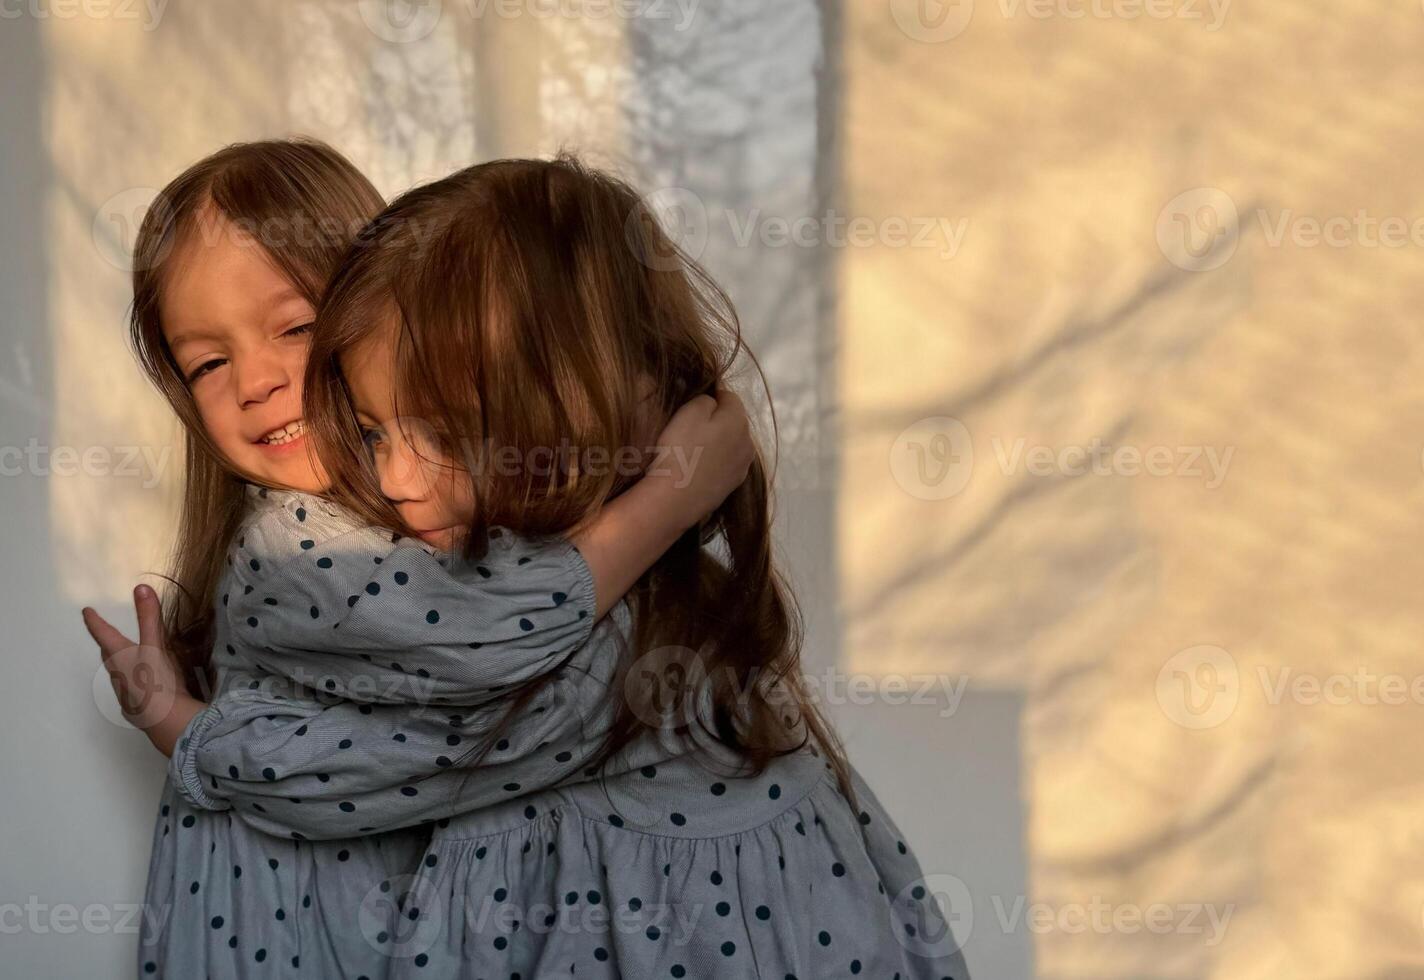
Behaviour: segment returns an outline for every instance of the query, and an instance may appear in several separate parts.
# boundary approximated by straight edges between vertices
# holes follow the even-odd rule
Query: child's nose
[[[423,488],[418,461],[409,446],[402,440],[393,447],[378,464],[379,483],[383,495],[395,506],[423,499]]]
[[[257,355],[250,355],[235,361],[234,368],[237,400],[242,408],[263,403],[290,383],[290,376],[279,359]]]

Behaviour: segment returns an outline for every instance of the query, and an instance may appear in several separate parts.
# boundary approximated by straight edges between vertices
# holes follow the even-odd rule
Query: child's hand
[[[570,538],[586,560],[595,584],[596,618],[601,618],[686,531],[706,518],[744,481],[757,453],[748,417],[739,396],[729,390],[719,389],[716,398],[701,395],[680,408],[659,435],[655,454],[643,477],[625,492],[603,506],[594,520]]]
[[[656,456],[646,472],[645,481],[656,488],[658,497],[682,529],[696,525],[714,511],[745,479],[757,453],[749,419],[741,399],[729,389],[718,388],[717,397],[699,396],[678,409],[658,438]]]
[[[139,586],[133,593],[141,640],[135,644],[90,607],[84,607],[82,614],[86,628],[100,648],[101,656],[125,718],[147,735],[158,750],[170,756],[177,739],[193,716],[206,706],[188,694],[177,663],[166,650],[159,599],[149,586]]]

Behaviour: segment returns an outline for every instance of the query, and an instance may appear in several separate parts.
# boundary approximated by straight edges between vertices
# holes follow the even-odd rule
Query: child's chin
[[[237,467],[244,478],[259,485],[307,493],[320,494],[326,492],[329,485],[323,470],[304,456],[295,456],[280,461],[260,458],[247,458]]]
[[[450,528],[438,530],[422,532],[418,535],[420,539],[438,550],[446,552],[453,552],[457,550],[463,538],[463,528]]]
[[[304,459],[291,459],[283,465],[266,467],[272,477],[272,481],[278,485],[302,492],[311,493],[324,493],[328,488],[328,483],[323,472]]]

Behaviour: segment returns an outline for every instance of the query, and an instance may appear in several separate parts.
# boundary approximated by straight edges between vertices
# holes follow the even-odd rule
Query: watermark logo
[[[444,918],[444,903],[433,887],[423,887],[420,876],[406,874],[390,878],[371,888],[364,894],[358,910],[358,925],[363,937],[372,948],[390,957],[403,959],[420,958],[432,948],[440,935]]]
[[[901,31],[911,39],[927,43],[943,43],[956,38],[968,28],[974,12],[974,0],[891,0],[890,6],[893,19]]]
[[[656,271],[677,271],[681,266],[682,259],[678,251],[695,261],[701,260],[710,239],[710,226],[707,206],[696,193],[685,188],[668,187],[659,189],[646,196],[642,206],[629,215],[625,228],[629,243],[644,264]],[[643,228],[643,221],[654,220],[675,250],[665,250],[658,247],[658,243],[649,243]]]
[[[1159,672],[1156,683],[1156,695],[1159,705],[1168,718],[1185,728],[1197,730],[1218,727],[1232,716],[1239,702],[1240,690],[1240,674],[1234,658],[1221,647],[1210,645],[1197,645],[1178,652],[1165,663]]]
[[[956,418],[943,416],[922,419],[901,432],[891,447],[889,458],[891,474],[899,486],[912,496],[922,500],[943,500],[957,495],[967,487],[974,467],[974,448],[968,428]]]
[[[110,265],[123,272],[148,271],[165,261],[172,247],[171,237],[155,255],[136,261],[134,250],[141,225],[148,210],[159,196],[159,191],[151,187],[136,187],[124,190],[110,197],[98,207],[91,225],[91,238],[100,256]]]
[[[1239,242],[1239,215],[1234,200],[1219,188],[1204,186],[1183,192],[1168,202],[1160,212],[1156,224],[1156,239],[1161,252],[1172,264],[1186,271],[1203,272],[1220,268],[1233,257]]]
[[[703,657],[690,648],[670,645],[653,649],[641,656],[629,666],[623,678],[625,703],[643,724],[655,730],[673,731],[697,716],[700,709],[705,717],[708,705],[703,702],[710,698],[709,678]]]
[[[95,703],[104,718],[118,727],[145,730],[168,718],[174,708],[179,694],[177,674],[167,662],[167,654],[161,648],[139,644],[115,652],[99,665],[92,679],[91,688]]]
[[[893,904],[896,909],[908,911],[908,916],[896,933],[900,944],[911,953],[924,958],[942,958],[955,955],[971,937],[974,921],[973,906],[969,888],[962,879],[950,873],[932,873],[911,882],[896,895]]]
[[[390,43],[403,44],[417,42],[429,36],[439,24],[443,13],[442,0],[359,0],[358,7],[361,20],[375,36]]]

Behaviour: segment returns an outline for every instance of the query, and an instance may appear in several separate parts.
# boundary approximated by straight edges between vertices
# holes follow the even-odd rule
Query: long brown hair
[[[185,680],[192,694],[206,698],[212,690],[209,666],[214,630],[214,600],[228,548],[243,515],[244,482],[209,439],[184,377],[169,348],[162,329],[161,300],[169,274],[203,214],[210,211],[249,231],[284,276],[315,306],[355,233],[380,210],[384,201],[368,180],[344,157],[326,144],[306,138],[233,144],[195,163],[166,186],[147,210],[136,239],[133,258],[133,303],[130,318],[130,341],[142,367],[184,425],[185,482],[181,514],[163,605],[168,645],[184,665]]]
[[[708,274],[673,244],[632,187],[567,155],[554,160],[502,160],[474,166],[402,195],[362,232],[325,295],[308,363],[303,410],[336,499],[375,525],[411,533],[372,478],[339,360],[386,329],[395,331],[393,377],[399,417],[416,420],[443,444],[441,455],[468,470],[477,504],[465,545],[468,558],[479,555],[493,526],[524,535],[568,534],[639,476],[615,467],[591,468],[586,461],[612,458],[624,447],[642,447],[677,408],[697,395],[713,393],[745,350],[732,304]],[[652,727],[697,738],[708,731],[759,774],[774,757],[810,744],[821,751],[851,798],[848,766],[838,739],[802,686],[800,613],[773,561],[768,473],[759,458],[745,481],[702,526],[683,536],[629,592],[634,627],[619,664],[612,726],[589,771]],[[663,691],[640,681],[651,664],[660,682],[689,684],[669,714]],[[514,695],[505,725],[552,676],[545,676]],[[545,451],[541,465],[497,465],[497,459],[530,461]]]

